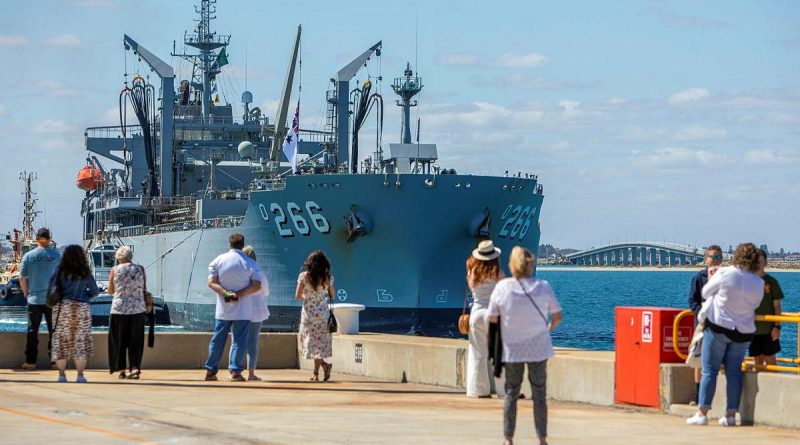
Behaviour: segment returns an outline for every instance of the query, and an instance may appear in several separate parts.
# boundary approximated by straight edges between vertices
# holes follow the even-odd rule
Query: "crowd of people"
[[[534,277],[535,254],[519,246],[513,248],[507,261],[511,277],[506,277],[500,265],[501,250],[488,240],[482,241],[466,260],[466,281],[473,297],[470,311],[466,393],[469,397],[487,398],[496,392],[495,378],[503,377],[504,417],[504,445],[513,445],[518,402],[525,367],[532,392],[535,430],[541,445],[547,442],[547,407],[546,396],[547,362],[554,354],[550,332],[561,323],[562,309],[549,283]],[[783,294],[777,280],[765,272],[768,254],[749,243],[738,245],[730,266],[722,267],[723,255],[720,246],[710,246],[703,257],[707,267],[693,276],[688,303],[695,315],[696,329],[703,331],[700,366],[695,372],[698,411],[686,423],[706,426],[720,368],[724,367],[727,387],[727,408],[719,424],[734,427],[742,391],[743,374],[741,364],[748,351],[758,365],[775,364],[780,347],[780,323],[755,321],[755,315],[780,315]],[[52,335],[48,345],[52,365],[59,369],[58,382],[66,382],[66,361],[72,359],[77,370],[76,382],[86,382],[84,370],[93,350],[89,299],[100,294],[82,246],[68,245],[61,254],[50,246],[50,231],[44,227],[37,232],[37,248],[27,253],[22,260],[20,285],[28,300],[28,330],[23,369],[35,369],[38,351],[38,332],[43,317]],[[217,381],[218,366],[229,334],[233,337],[229,353],[229,381],[258,381],[257,368],[261,325],[270,315],[266,300],[269,295],[269,282],[257,262],[256,253],[239,232],[229,236],[229,250],[215,258],[209,265],[208,287],[216,294],[215,324],[204,367],[206,381]],[[109,273],[108,293],[112,295],[108,341],[109,371],[127,379],[137,379],[141,376],[145,315],[149,311],[145,268],[133,262],[133,251],[124,245],[115,252],[116,264]],[[309,254],[297,279],[295,298],[302,302],[299,333],[304,358],[315,361],[311,381],[331,379],[332,336],[331,307],[335,292],[330,260],[318,249]]]
[[[720,246],[714,245],[707,248],[704,258],[707,267],[694,276],[690,287],[689,306],[695,315],[696,329],[702,329],[703,334],[700,345],[700,367],[695,369],[698,411],[685,421],[691,425],[708,425],[708,415],[716,389],[717,376],[723,366],[726,377],[726,414],[719,419],[719,424],[725,426],[735,426],[743,388],[743,378],[742,363],[748,351],[756,366],[776,364],[776,355],[780,350],[780,322],[755,321],[756,315],[780,315],[783,294],[777,280],[765,272],[768,254],[751,243],[743,243],[737,247],[730,266],[722,267],[723,254]]]

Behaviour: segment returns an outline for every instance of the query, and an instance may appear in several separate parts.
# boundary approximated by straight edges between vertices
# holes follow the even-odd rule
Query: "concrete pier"
[[[141,381],[120,380],[107,373],[106,334],[94,334],[96,356],[90,361],[89,384],[56,384],[56,374],[42,356],[41,370],[27,372],[11,369],[19,364],[24,346],[24,333],[0,335],[0,443],[37,443],[39,437],[59,437],[59,443],[247,443],[311,443],[402,444],[455,443],[478,444],[500,442],[502,430],[502,399],[469,399],[464,396],[467,342],[463,340],[373,334],[333,335],[333,382],[309,383],[311,362],[303,357],[297,334],[261,334],[260,382],[233,383],[225,381],[226,373],[222,369],[219,382],[205,382],[203,367],[210,333],[158,333],[155,349],[146,348]],[[686,426],[682,417],[690,415],[693,408],[686,405],[694,393],[691,370],[683,365],[661,365],[660,410],[614,405],[614,353],[558,348],[556,356],[548,362],[551,443],[581,444],[588,443],[664,444],[683,443],[800,443],[800,433],[796,413],[800,411],[800,376],[748,372],[745,379],[741,421],[754,427],[726,429],[713,425],[703,428]],[[518,443],[534,443],[529,398],[520,404]],[[721,375],[711,416],[719,415],[724,405],[724,379]],[[524,394],[530,396],[529,386],[523,385]],[[42,335],[40,345],[46,345],[46,335]],[[496,382],[502,394],[503,381]],[[67,375],[74,381],[74,370]]]

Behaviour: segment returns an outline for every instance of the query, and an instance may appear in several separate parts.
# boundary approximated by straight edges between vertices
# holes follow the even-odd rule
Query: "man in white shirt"
[[[257,278],[258,265],[242,251],[244,244],[244,236],[238,232],[229,236],[230,250],[216,257],[209,265],[208,285],[217,295],[214,332],[209,345],[209,355],[205,364],[206,372],[205,381],[216,381],[219,361],[222,355],[229,331],[233,331],[233,339],[230,350],[229,361],[230,381],[244,381],[242,374],[247,346],[248,333],[252,314],[252,300],[244,297],[258,292],[261,288],[261,283]]]

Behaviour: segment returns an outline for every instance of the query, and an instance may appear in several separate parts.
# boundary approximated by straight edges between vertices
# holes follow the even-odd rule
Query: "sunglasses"
[[[722,255],[708,255],[708,258],[710,258],[714,260],[721,260],[723,259]]]

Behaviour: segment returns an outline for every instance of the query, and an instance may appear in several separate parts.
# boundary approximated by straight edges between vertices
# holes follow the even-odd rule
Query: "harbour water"
[[[540,267],[536,275],[550,282],[563,308],[565,317],[562,324],[554,333],[554,342],[558,346],[595,350],[614,350],[614,307],[619,306],[643,306],[686,307],[691,279],[695,272],[679,270],[644,271],[634,270],[594,270]],[[782,303],[785,312],[800,312],[800,273],[788,272],[772,272],[773,276],[778,280],[786,297]],[[23,332],[26,328],[25,308],[0,307],[0,332]],[[781,357],[796,356],[796,338],[797,326],[791,323],[783,323]],[[158,326],[157,330],[164,332],[181,331],[180,327]],[[107,329],[99,326],[100,331]]]

